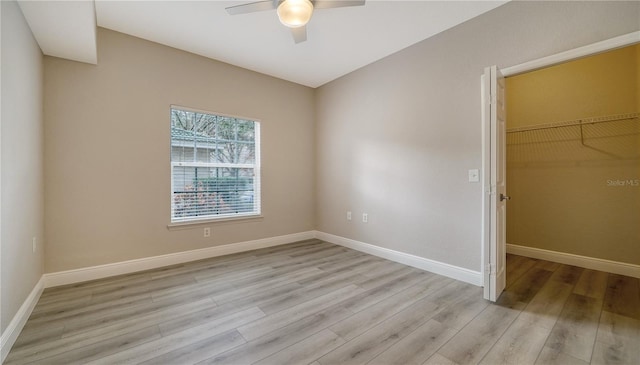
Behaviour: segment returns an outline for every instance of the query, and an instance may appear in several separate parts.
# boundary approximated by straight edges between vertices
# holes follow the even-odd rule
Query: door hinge
[[[495,195],[496,193],[497,187],[496,189],[496,184],[492,184],[489,186],[488,193],[490,195]]]
[[[486,267],[486,273],[489,275],[495,275],[496,271],[495,270],[495,266],[491,264],[487,264]]]

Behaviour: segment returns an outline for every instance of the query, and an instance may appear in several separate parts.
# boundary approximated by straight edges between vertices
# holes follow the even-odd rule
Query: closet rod
[[[640,113],[632,113],[628,114],[617,115],[605,117],[589,118],[570,121],[564,122],[559,122],[528,127],[522,127],[510,129],[507,130],[506,133],[516,133],[537,130],[559,128],[573,126],[588,125],[593,124],[626,120],[636,119],[640,117]]]

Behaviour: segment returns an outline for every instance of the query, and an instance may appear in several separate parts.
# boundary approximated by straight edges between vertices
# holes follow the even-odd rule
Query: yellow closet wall
[[[507,78],[507,122],[509,128],[614,114],[637,112],[640,99],[638,88],[640,77],[639,67],[640,45],[635,45],[592,56],[531,72]]]
[[[584,145],[580,140],[580,126],[511,133],[507,134],[507,193],[512,197],[507,210],[507,243],[640,265],[640,120],[636,119],[582,126]],[[636,45],[507,78],[507,129],[512,129],[549,123],[640,112],[640,45]]]

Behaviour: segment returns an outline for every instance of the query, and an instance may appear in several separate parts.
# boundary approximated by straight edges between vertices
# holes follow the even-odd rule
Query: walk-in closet
[[[553,255],[573,255],[585,259],[605,260],[625,264],[640,265],[640,92],[640,45],[634,45],[524,74],[507,78],[507,190],[510,197],[507,212],[507,235],[508,251],[539,253]]]

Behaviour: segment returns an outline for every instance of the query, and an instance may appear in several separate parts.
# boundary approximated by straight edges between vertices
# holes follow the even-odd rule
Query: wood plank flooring
[[[507,258],[507,288],[496,304],[483,300],[481,288],[321,241],[311,240],[111,278],[45,290],[24,329],[8,356],[5,364],[297,364],[331,365],[342,364],[640,364],[640,283],[638,279],[512,255]]]

